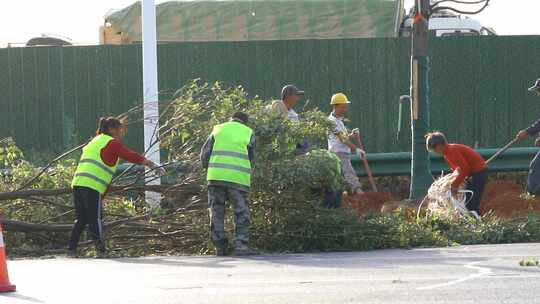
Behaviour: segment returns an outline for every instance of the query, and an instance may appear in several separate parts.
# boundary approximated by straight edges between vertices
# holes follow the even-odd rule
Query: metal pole
[[[144,145],[147,158],[157,164],[160,164],[159,142],[157,135],[157,131],[159,127],[158,88],[157,55],[156,22],[155,0],[142,0],[142,44],[143,66],[143,77],[144,115]],[[154,208],[158,206],[161,198],[159,193],[146,191],[146,200],[150,207]],[[147,174],[146,179],[146,185],[159,185],[161,182],[159,178],[155,179],[154,174]]]
[[[424,140],[424,136],[429,128],[429,88],[428,84],[429,68],[428,46],[430,2],[429,0],[415,0],[415,13],[413,27],[411,64],[411,112],[412,146],[410,199],[419,199],[425,196],[426,192],[433,180],[429,168],[429,154],[425,147]]]

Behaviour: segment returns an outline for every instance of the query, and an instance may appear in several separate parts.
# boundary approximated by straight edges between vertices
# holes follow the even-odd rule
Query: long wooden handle
[[[514,144],[520,140],[517,138],[515,138],[499,150],[486,161],[486,164],[488,164],[499,156],[507,150]]]
[[[378,192],[378,190],[372,174],[372,172],[369,166],[366,155],[365,154],[362,158],[364,166],[365,169],[368,175],[368,179],[371,185],[373,192]],[[365,149],[359,133],[356,133],[355,139],[356,138],[357,139],[359,147],[363,150],[365,151]]]

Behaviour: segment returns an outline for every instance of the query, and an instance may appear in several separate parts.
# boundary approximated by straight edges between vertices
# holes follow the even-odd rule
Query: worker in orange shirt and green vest
[[[84,148],[72,182],[73,193],[76,216],[76,220],[72,229],[69,242],[68,255],[72,257],[77,257],[77,247],[81,234],[87,226],[91,237],[95,243],[97,252],[101,255],[106,254],[106,248],[104,244],[101,217],[102,210],[101,201],[109,186],[115,173],[119,159],[153,168],[160,174],[164,174],[164,170],[158,165],[124,146],[120,141],[126,132],[122,120],[112,117],[100,119],[96,135]]]
[[[231,121],[215,126],[211,134],[202,148],[200,157],[203,168],[207,169],[208,198],[210,217],[210,237],[216,248],[216,256],[223,256],[227,254],[228,244],[224,229],[225,206],[227,201],[234,204],[235,220],[235,255],[251,255],[257,253],[248,246],[249,238],[249,230],[251,222],[248,197],[251,185],[251,174],[254,162],[255,137],[251,128],[247,126],[248,120],[248,115],[238,111],[232,116]]]

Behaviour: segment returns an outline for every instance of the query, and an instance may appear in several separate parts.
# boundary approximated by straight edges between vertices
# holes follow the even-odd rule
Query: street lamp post
[[[143,95],[144,145],[147,158],[157,164],[160,164],[160,160],[158,131],[159,124],[158,89],[157,53],[156,22],[156,9],[154,0],[142,0],[142,44],[143,66]],[[145,194],[147,202],[152,209],[160,205],[160,193],[152,192],[147,191]],[[155,172],[146,176],[146,185],[160,185],[160,179],[154,176]]]
[[[429,154],[424,145],[424,135],[428,132],[429,126],[429,87],[428,83],[429,69],[428,43],[429,31],[430,0],[416,0],[415,3],[412,40],[411,73],[411,84],[410,88],[411,104],[412,151],[411,174],[410,199],[419,199],[424,196],[433,180],[430,171]]]

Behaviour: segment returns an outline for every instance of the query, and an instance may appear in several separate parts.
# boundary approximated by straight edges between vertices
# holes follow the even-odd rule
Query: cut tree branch
[[[24,222],[5,219],[0,219],[1,224],[6,231],[27,232],[67,232],[72,230],[73,224],[37,224]],[[129,222],[136,221],[148,218],[148,213],[143,215],[112,221],[104,224],[105,228],[109,229]]]
[[[37,189],[17,191],[0,193],[0,201],[31,198],[39,197],[54,196],[63,195],[72,193],[72,188],[60,188],[58,189]],[[113,193],[129,191],[139,191],[166,192],[179,187],[178,185],[129,185],[127,186],[112,186],[110,190]]]

